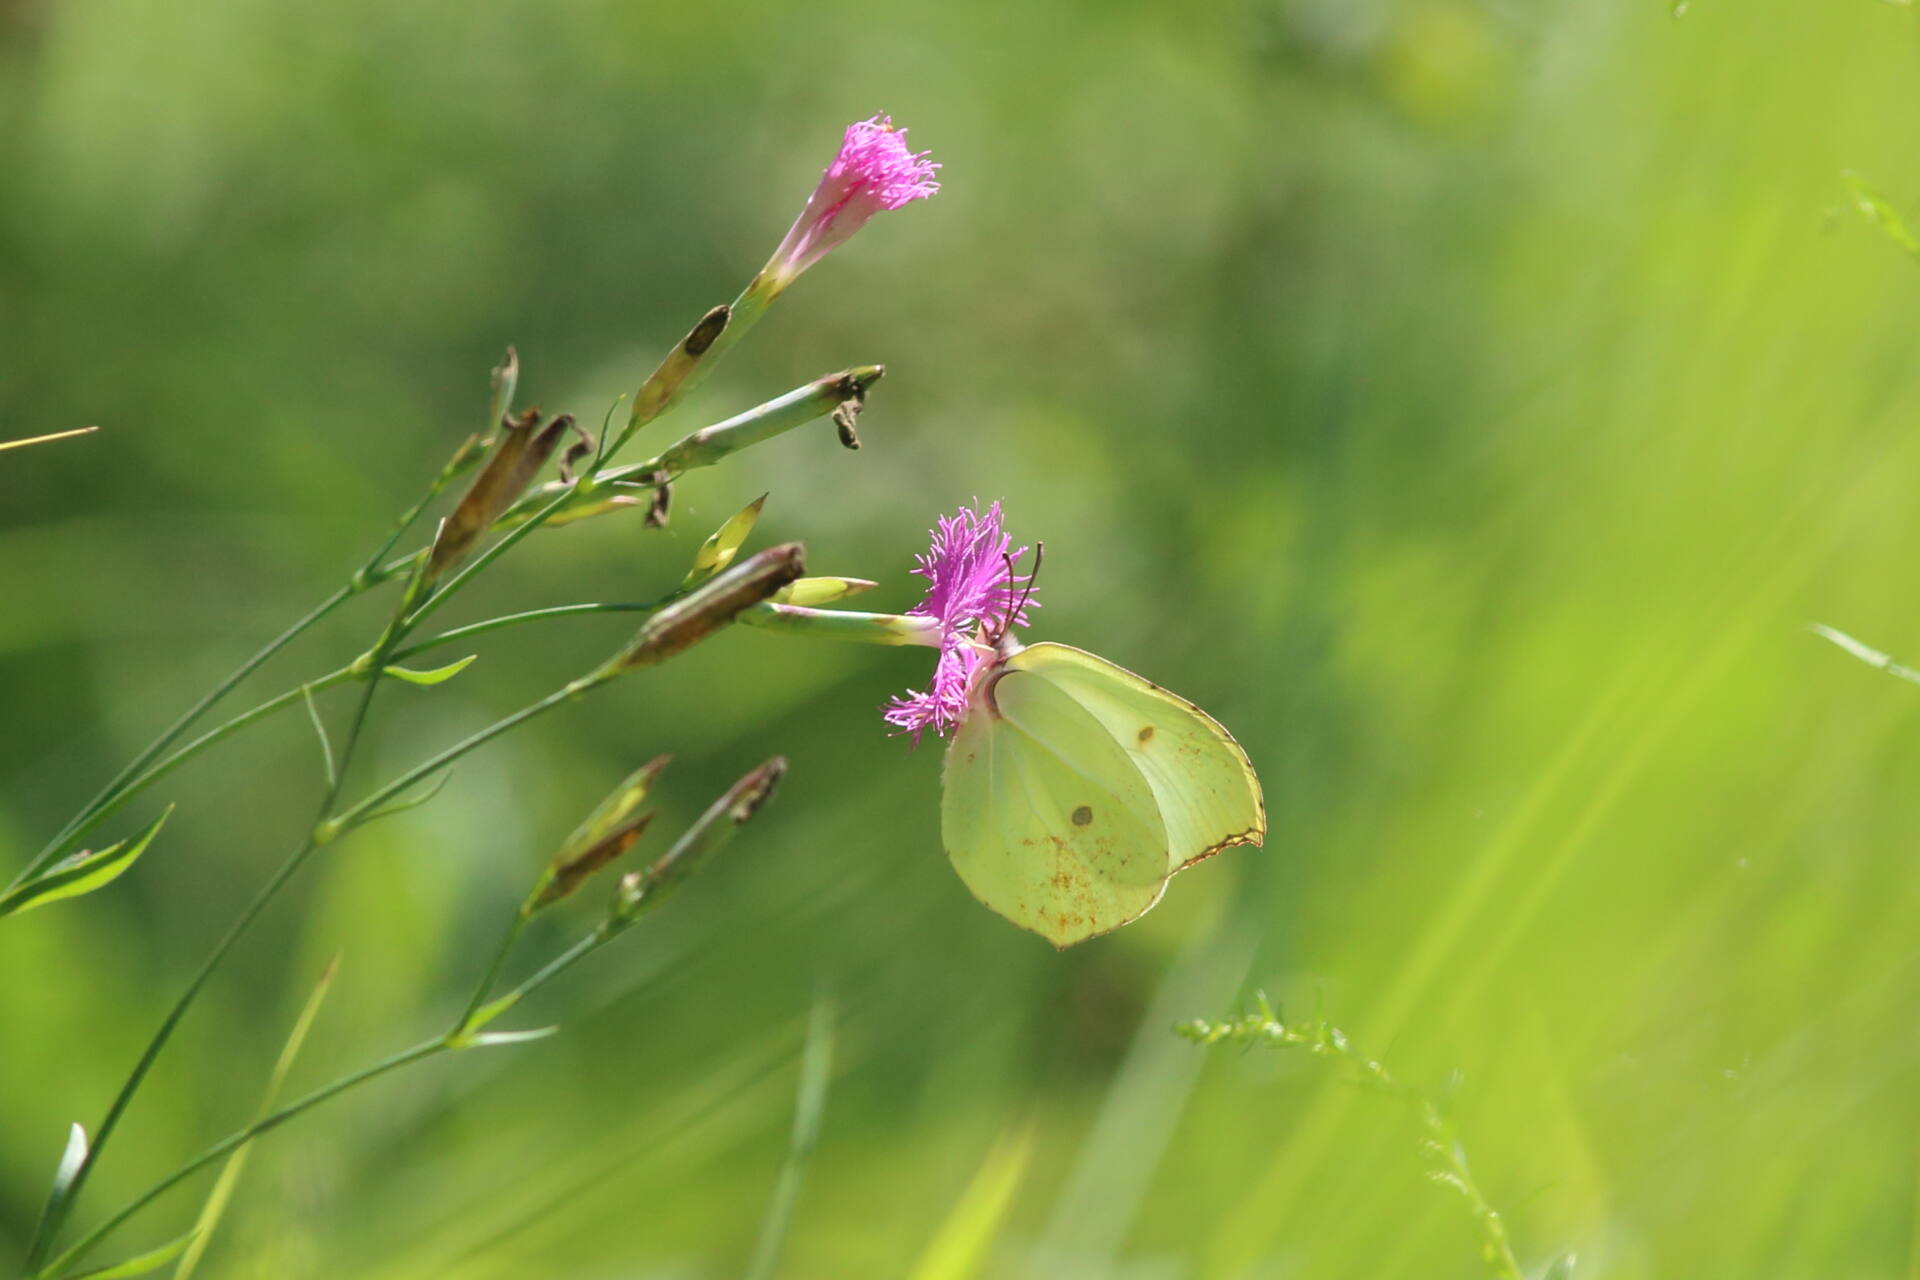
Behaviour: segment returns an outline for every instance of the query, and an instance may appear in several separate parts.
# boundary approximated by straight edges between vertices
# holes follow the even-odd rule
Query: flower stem
[[[326,787],[317,822],[294,852],[284,860],[235,920],[169,1010],[116,1095],[72,1179],[66,1194],[56,1203],[50,1202],[36,1229],[26,1258],[29,1270],[37,1265],[51,1246],[66,1215],[76,1203],[87,1180],[157,1058],[203,987],[252,924],[319,846],[320,824],[337,802],[380,681],[368,679],[341,746],[336,771]],[[392,623],[385,629],[377,649],[376,668],[404,634],[398,624],[416,591],[417,576],[411,582]]]
[[[515,913],[482,979],[476,987],[463,1012],[450,1035],[454,1037],[463,1036],[471,1029],[474,1019],[496,984],[508,958],[531,916],[528,906],[522,905]]]
[[[342,587],[260,649],[188,709],[90,800],[7,886],[10,890],[38,875],[59,858],[104,818],[112,801],[214,705],[274,655],[356,593],[352,585]]]
[[[604,670],[577,679],[535,702],[456,743],[406,772],[332,818],[324,820],[317,829],[320,842],[326,843],[357,826],[375,810],[409,788],[486,743],[565,703],[575,700],[618,675],[617,671]]]
[[[497,630],[532,622],[564,617],[606,613],[652,612],[670,601],[672,596],[655,601],[637,602],[587,602],[550,607],[487,619],[449,630],[391,654],[390,661],[399,662],[445,645]]]
[[[185,1179],[249,1141],[345,1091],[400,1068],[451,1050],[444,1036],[421,1043],[365,1067],[316,1090],[219,1141],[157,1183],[93,1229],[46,1267],[32,1273],[37,1278],[58,1274],[78,1261],[86,1252],[147,1205]]]
[[[510,530],[497,541],[469,561],[447,582],[432,593],[397,625],[402,632],[410,632],[485,569],[497,560],[520,541],[544,524],[571,496],[573,489],[569,488],[524,523]]]
[[[381,546],[343,586],[261,648],[187,710],[90,800],[6,887],[12,889],[44,871],[111,812],[124,789],[153,780],[144,772],[217,702],[282,649],[351,598],[376,585],[384,583],[418,559],[418,555],[384,566],[380,563],[459,471],[450,464],[437,475],[424,494],[402,514]]]
[[[222,1139],[132,1200],[42,1269],[33,1272],[34,1260],[28,1264],[33,1280],[43,1280],[70,1267],[111,1232],[177,1184],[246,1143],[311,1108],[357,1086],[405,1066],[463,1048],[453,1032],[424,1041],[345,1076],[306,1095]],[[631,927],[633,920],[601,924],[512,990],[510,997],[515,1002],[551,981]],[[518,917],[501,952],[502,959],[525,920]],[[492,974],[482,988],[491,988]]]

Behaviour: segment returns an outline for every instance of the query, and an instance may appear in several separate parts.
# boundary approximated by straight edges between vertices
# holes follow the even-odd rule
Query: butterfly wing
[[[1158,901],[1168,877],[1166,831],[1145,776],[1096,718],[1051,684],[1026,673],[1007,671],[993,689],[998,714],[977,711],[960,726],[946,753],[942,833],[951,862],[974,896],[997,913],[1063,947],[1109,931],[1141,915]]]
[[[1167,870],[1170,874],[1234,845],[1263,843],[1267,824],[1261,788],[1247,755],[1226,729],[1195,705],[1100,657],[1068,646],[1047,642],[1025,647],[1005,664],[1009,672],[1027,672],[1050,684],[1093,718],[1131,759],[1150,788],[1167,833]]]

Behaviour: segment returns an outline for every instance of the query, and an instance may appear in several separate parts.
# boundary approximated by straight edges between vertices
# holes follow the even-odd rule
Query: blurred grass
[[[1865,0],[1627,5],[1439,0],[771,5],[491,4],[0,4],[0,439],[99,422],[103,432],[0,462],[0,865],[12,866],[196,691],[334,584],[482,411],[487,367],[517,342],[526,396],[590,419],[765,257],[846,121],[886,108],[946,165],[942,196],[871,227],[785,299],[682,420],[722,415],[848,363],[885,361],[856,456],[802,433],[685,484],[670,534],[608,519],[543,538],[470,608],[652,594],[723,517],[769,488],[764,538],[806,537],[815,569],[882,579],[874,608],[911,600],[906,568],[932,515],[974,495],[1005,498],[1016,535],[1049,544],[1041,635],[1091,647],[1205,704],[1244,740],[1268,783],[1273,839],[1185,874],[1156,913],[1112,938],[1057,956],[971,903],[937,851],[937,754],[884,738],[874,709],[925,672],[918,657],[736,635],[464,765],[436,804],[368,831],[310,876],[196,1013],[89,1197],[106,1206],[243,1120],[314,971],[344,949],[340,988],[291,1088],[370,1058],[447,1015],[538,862],[607,785],[658,750],[678,752],[666,802],[679,820],[768,753],[794,758],[788,791],[671,914],[547,999],[563,1038],[384,1086],[262,1144],[201,1275],[738,1275],[785,1145],[804,1013],[819,979],[840,996],[839,1076],[786,1254],[787,1277],[907,1274],[1012,1127],[1031,1123],[1031,1155],[982,1276],[1474,1277],[1473,1231],[1421,1171],[1402,1124],[1309,1062],[1195,1051],[1164,1032],[1172,1017],[1229,1013],[1241,978],[1332,1016],[1411,1080],[1462,1069],[1461,1120],[1479,1179],[1531,1263],[1572,1248],[1583,1275],[1813,1278],[1914,1275],[1919,1124],[1912,828],[1920,698],[1807,634],[1816,620],[1919,659],[1916,330],[1920,269],[1849,204],[1848,169],[1911,221],[1920,207],[1912,12]],[[309,731],[293,717],[181,779],[164,843],[111,892],[0,929],[0,1254],[19,1249],[70,1120],[95,1116],[159,1008],[305,818],[316,777]],[[367,780],[550,687],[626,634],[620,619],[503,635],[447,687],[394,691]],[[292,652],[267,694],[365,642],[372,605]],[[188,1194],[123,1242],[157,1244],[192,1221]]]

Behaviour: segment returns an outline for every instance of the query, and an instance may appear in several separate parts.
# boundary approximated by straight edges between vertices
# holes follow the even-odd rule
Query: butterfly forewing
[[[1233,845],[1262,843],[1267,828],[1260,784],[1245,753],[1226,729],[1195,705],[1102,658],[1068,646],[1048,642],[1026,647],[1007,662],[1008,669],[1037,675],[1091,717],[1132,760],[1150,788],[1167,833],[1166,860],[1169,874]]]

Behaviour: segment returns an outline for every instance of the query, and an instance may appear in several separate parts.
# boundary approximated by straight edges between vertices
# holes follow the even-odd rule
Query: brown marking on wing
[[[1259,824],[1246,830],[1229,836],[1182,863],[1176,870],[1184,870],[1229,848],[1243,845],[1259,847],[1263,845],[1266,832],[1265,816],[1263,811]]]

